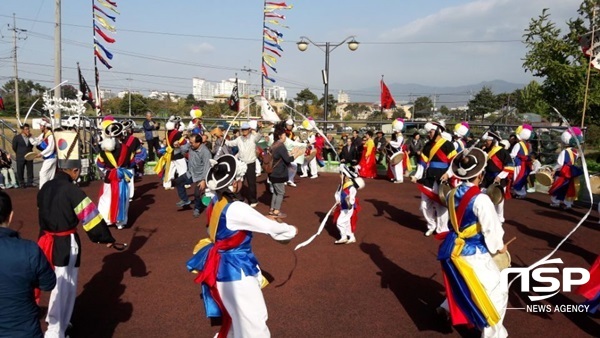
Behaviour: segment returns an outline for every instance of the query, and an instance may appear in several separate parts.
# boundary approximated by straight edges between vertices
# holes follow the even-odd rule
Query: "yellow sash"
[[[430,151],[429,157],[428,161],[430,161],[437,152],[446,141],[445,139],[441,138],[435,143],[435,144]]]
[[[451,223],[455,231],[458,236],[455,240],[455,244],[451,256],[452,261],[464,279],[471,293],[471,297],[486,319],[490,326],[496,325],[500,319],[498,312],[472,268],[460,255],[465,245],[465,239],[475,236],[481,231],[481,227],[478,222],[467,227],[461,232],[459,228],[455,205],[455,194],[457,189],[456,188],[451,191],[448,205],[448,209]]]

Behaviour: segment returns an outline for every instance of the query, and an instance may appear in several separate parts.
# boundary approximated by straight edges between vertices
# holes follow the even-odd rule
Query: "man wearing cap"
[[[81,246],[79,237],[77,233],[77,225],[81,223],[90,240],[95,243],[103,243],[112,248],[115,241],[95,204],[91,200],[77,185],[72,183],[79,178],[81,164],[76,133],[72,132],[61,132],[58,142],[67,146],[58,148],[58,171],[54,179],[47,182],[40,190],[37,196],[37,202],[41,235],[38,243],[53,267],[56,275],[57,283],[50,296],[47,318],[48,327],[45,337],[65,337],[65,332],[69,324],[77,294],[78,271],[80,264]]]
[[[160,127],[160,123],[155,123],[152,118],[152,112],[146,112],[146,118],[143,124],[144,134],[147,143],[149,155],[149,161],[155,161],[155,152],[158,154],[160,147],[160,143],[158,135],[158,131]]]
[[[425,145],[418,163],[417,170],[412,179],[416,183],[418,179],[418,187],[421,192],[421,209],[426,220],[428,229],[425,233],[426,237],[436,232],[440,233],[447,231],[448,223],[448,210],[441,202],[439,196],[440,185],[442,181],[447,181],[450,164],[457,152],[451,142],[443,138],[442,134],[445,130],[445,123],[441,121],[439,122],[430,122],[426,123],[425,128],[428,134],[429,141]]]
[[[495,204],[495,208],[498,218],[502,224],[505,220],[504,215],[504,202],[506,198],[510,198],[510,184],[514,174],[513,160],[508,152],[503,146],[497,143],[502,139],[495,131],[488,131],[482,137],[485,143],[483,149],[487,154],[487,164],[481,186],[484,192],[494,184],[499,185],[503,193],[504,197],[498,204]]]
[[[377,159],[376,163],[379,164],[381,163],[383,159],[386,155],[385,147],[387,143],[383,131],[377,131],[376,133],[376,137],[374,138],[374,142],[377,155]]]
[[[39,174],[39,188],[41,189],[43,185],[54,177],[56,170],[56,149],[54,136],[49,119],[43,118],[40,123],[41,134],[32,142],[40,152],[36,156],[36,158],[43,158],[43,162]]]
[[[244,196],[252,207],[256,207],[258,204],[256,182],[256,147],[257,147],[256,143],[263,137],[256,131],[252,132],[248,122],[243,122],[241,128],[241,136],[233,140],[226,140],[225,145],[232,147],[238,147],[238,151],[237,155],[238,159],[245,163],[248,168],[244,177],[247,184],[246,196]]]
[[[258,262],[252,250],[251,242],[254,233],[268,234],[275,240],[285,243],[295,237],[298,231],[296,227],[266,217],[244,203],[237,201],[234,195],[242,186],[242,181],[248,170],[254,176],[254,172],[244,162],[237,160],[232,155],[224,155],[215,160],[211,160],[212,166],[207,176],[207,187],[216,192],[209,209],[208,237],[201,240],[194,249],[194,256],[186,263],[189,271],[198,272],[195,282],[200,283],[207,317],[222,317],[222,324],[218,337],[271,337],[266,322],[268,316],[265,302],[261,289],[269,283],[261,273]]]
[[[516,129],[516,141],[510,152],[510,154],[513,159],[515,168],[513,184],[512,188],[517,199],[522,199],[526,197],[527,182],[527,178],[531,170],[531,161],[529,157],[530,150],[530,146],[527,142],[531,136],[533,129],[529,124],[523,124]]]
[[[216,158],[222,155],[226,154],[230,154],[231,152],[228,147],[224,144],[225,137],[223,131],[220,127],[216,127],[210,131],[211,136],[212,135],[213,139],[211,152],[213,157]]]
[[[503,241],[504,231],[489,197],[480,191],[479,186],[482,180],[487,160],[486,154],[482,149],[474,148],[463,151],[452,160],[452,173],[463,182],[458,187],[451,190],[447,196],[451,225],[448,231],[439,235],[444,239],[438,251],[438,260],[441,262],[448,302],[441,306],[447,306],[453,325],[471,325],[482,331],[482,337],[491,337],[504,338],[508,335],[503,323],[508,300],[508,291],[500,287],[501,277],[500,271],[491,256],[505,253],[507,249]]]

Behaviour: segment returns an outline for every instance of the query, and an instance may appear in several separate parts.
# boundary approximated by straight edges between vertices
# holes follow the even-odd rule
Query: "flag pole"
[[[381,120],[383,120],[383,99],[382,101],[383,95],[383,82],[384,76],[382,73],[381,77],[380,88],[380,102],[381,112],[380,110],[381,116]]]
[[[268,1],[264,0],[263,5],[263,17],[262,38],[262,42],[261,46],[262,50],[261,55],[261,68],[260,66],[261,74],[261,96],[264,96],[265,87],[264,80],[264,76],[263,69],[265,61],[264,55],[265,51],[265,37],[266,15],[266,10],[267,2]]]
[[[584,95],[584,99],[582,113],[581,124],[581,128],[584,128],[584,123],[587,104],[587,99],[589,88],[592,64],[592,60],[594,51],[592,48],[594,45],[595,26],[597,5],[594,5],[593,9],[591,26],[592,30],[591,37],[590,49],[592,49],[590,53],[590,58],[588,62],[585,90]],[[597,56],[600,57],[600,55]]]
[[[94,52],[93,54],[94,64],[95,93],[95,95],[97,104],[95,105],[96,115],[98,116],[102,116],[101,107],[101,102],[99,86],[99,73],[97,65],[97,59]],[[93,36],[93,51],[95,51],[96,31],[95,27],[96,27],[95,11],[94,4],[95,0],[91,0],[92,4],[92,18],[93,26],[92,24]]]

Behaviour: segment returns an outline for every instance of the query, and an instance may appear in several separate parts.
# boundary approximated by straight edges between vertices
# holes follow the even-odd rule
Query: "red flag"
[[[4,102],[2,96],[0,96],[0,111],[5,110]]]
[[[384,82],[385,81],[381,80],[381,105],[382,109],[386,109],[395,108],[396,104],[388,88]]]

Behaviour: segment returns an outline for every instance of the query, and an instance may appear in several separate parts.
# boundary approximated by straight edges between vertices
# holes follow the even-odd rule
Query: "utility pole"
[[[250,111],[250,99],[251,73],[255,72],[259,72],[257,70],[249,68],[246,68],[244,65],[244,68],[240,70],[248,73],[248,82],[245,87],[245,91],[247,100],[247,105],[248,111],[247,113],[249,118],[251,114]]]
[[[131,118],[132,114],[131,107],[131,84],[132,78],[126,78],[127,81],[129,81],[129,87],[128,91],[129,101],[129,110],[128,114]]]
[[[13,15],[13,22],[12,29],[9,24],[9,30],[13,30],[13,42],[14,70],[15,76],[14,87],[15,93],[16,115],[17,121],[21,120],[20,119],[20,113],[19,90],[19,86],[18,69],[17,46],[17,40],[24,40],[28,37],[23,38],[19,37],[19,33],[23,33],[27,32],[27,30],[16,28],[16,20],[14,12]]]
[[[61,48],[62,44],[61,37],[61,0],[56,0],[55,5],[55,34],[54,38],[55,42],[55,76],[54,83],[55,81],[54,97],[58,98],[62,97],[61,93],[62,71],[62,59]],[[55,112],[55,116],[51,116],[57,121],[59,127],[61,124],[61,112],[59,108]]]

